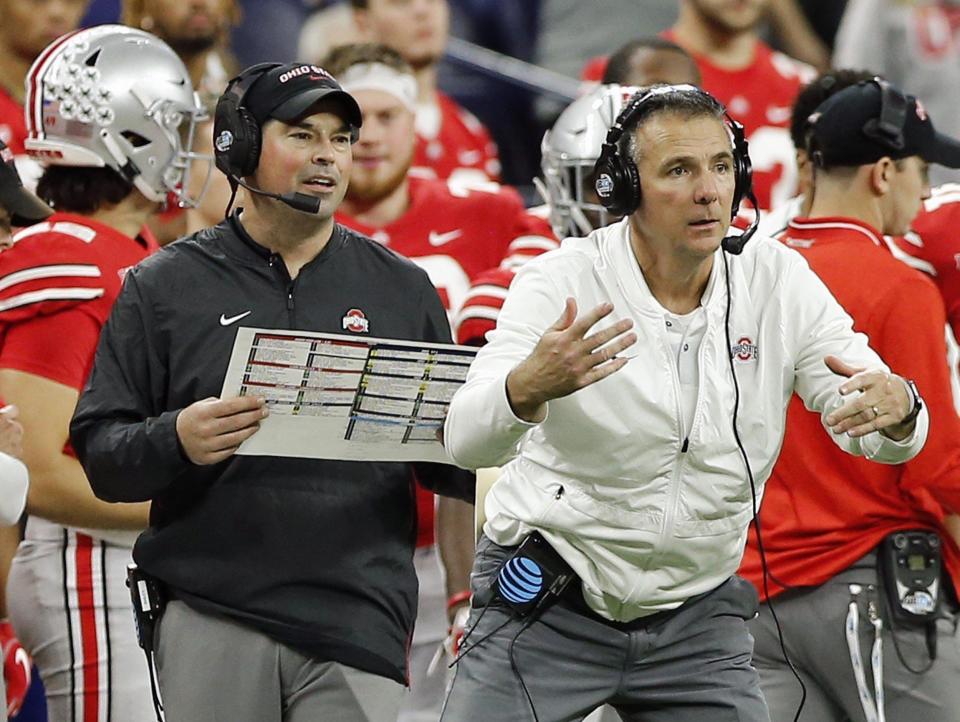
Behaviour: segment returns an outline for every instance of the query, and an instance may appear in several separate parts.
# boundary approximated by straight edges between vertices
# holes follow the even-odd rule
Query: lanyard
[[[848,608],[845,627],[846,639],[860,700],[867,722],[885,722],[885,710],[883,684],[882,623],[875,602],[871,600],[867,602],[869,619],[874,629],[874,640],[871,651],[871,662],[874,691],[872,695],[867,683],[859,641],[859,622],[860,614],[858,599],[863,590],[862,585],[852,584],[848,586],[852,597]]]

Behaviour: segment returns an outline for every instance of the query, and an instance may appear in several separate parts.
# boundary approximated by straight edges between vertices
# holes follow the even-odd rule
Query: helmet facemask
[[[587,235],[594,230],[618,219],[600,204],[593,189],[595,159],[572,159],[551,150],[545,150],[542,160],[543,183],[535,178],[535,185],[550,209],[549,218],[552,227],[558,238]],[[549,130],[544,139],[544,147],[548,142]]]
[[[131,181],[148,198],[174,203],[180,207],[193,208],[197,206],[205,192],[212,176],[213,154],[204,154],[193,151],[198,126],[210,118],[195,92],[194,101],[190,106],[174,100],[155,99],[151,102],[134,88],[130,90],[144,108],[144,117],[153,123],[155,130],[149,138],[131,131],[121,133],[122,140],[126,142],[125,155],[141,169],[141,174]],[[144,164],[152,170],[158,156],[171,158],[158,173],[143,173]],[[191,177],[196,171],[203,175],[203,182],[198,193],[190,195]],[[158,142],[165,150],[160,153],[150,146]],[[149,179],[154,177],[159,181],[159,187]]]

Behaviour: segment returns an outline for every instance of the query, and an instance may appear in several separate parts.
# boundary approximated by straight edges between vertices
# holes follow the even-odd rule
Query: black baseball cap
[[[0,140],[0,205],[11,215],[11,221],[14,226],[27,226],[44,220],[53,213],[52,209],[28,190],[24,188],[18,172],[15,166],[13,152]]]
[[[313,105],[321,100],[335,100],[343,111],[342,116],[352,128],[357,129],[362,125],[362,115],[356,100],[342,88],[332,75],[317,65],[302,63],[287,63],[274,68],[263,74],[248,90],[243,103],[261,126],[270,118],[288,122],[292,121],[304,115]]]
[[[930,163],[935,163],[952,168],[960,168],[960,141],[937,132],[923,106],[914,96],[906,95],[885,81],[875,78],[843,89],[824,101],[809,118],[810,127],[809,146],[814,161],[822,167],[863,165],[873,163],[884,157],[895,159],[917,156]]]

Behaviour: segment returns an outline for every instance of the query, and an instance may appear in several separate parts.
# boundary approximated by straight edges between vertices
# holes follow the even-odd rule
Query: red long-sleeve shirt
[[[913,460],[901,465],[883,465],[845,454],[829,439],[818,414],[807,411],[796,395],[790,403],[782,451],[765,490],[760,521],[769,570],[769,589],[772,597],[784,590],[781,582],[792,587],[822,584],[873,549],[891,531],[910,528],[940,529],[944,510],[960,512],[960,419],[953,408],[944,341],[945,310],[937,289],[927,277],[892,257],[876,230],[860,222],[843,218],[800,219],[793,220],[780,239],[800,252],[854,320],[855,329],[868,335],[871,345],[896,374],[915,380],[930,413],[930,429],[925,447]],[[755,530],[751,530],[740,573],[762,590],[762,575]],[[960,580],[960,552],[944,533],[947,567],[955,584]]]

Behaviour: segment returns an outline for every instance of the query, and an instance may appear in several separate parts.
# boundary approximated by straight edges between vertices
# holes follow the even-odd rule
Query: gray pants
[[[684,606],[674,614],[629,631],[606,624],[563,600],[547,608],[528,628],[507,609],[494,601],[480,617],[494,576],[513,549],[498,546],[485,537],[479,542],[472,580],[475,599],[469,626],[468,654],[459,663],[441,718],[442,722],[520,722],[534,719],[531,701],[540,722],[580,720],[603,703],[610,703],[627,722],[767,722],[769,718],[751,662],[752,641],[745,624],[756,612],[757,598],[752,585],[737,577],[730,578],[710,594]],[[512,668],[510,649],[513,638],[516,670]]]
[[[162,617],[156,639],[159,683],[168,722],[395,722],[404,687],[395,681],[333,662],[321,662],[289,648],[252,629],[218,617],[199,613],[180,601],[171,601]]]
[[[807,697],[800,720],[804,722],[862,722],[867,718],[861,704],[845,632],[845,626],[851,600],[856,603],[859,617],[859,644],[867,689],[875,697],[871,659],[874,631],[867,614],[869,602],[879,603],[875,555],[871,554],[821,586],[788,592],[774,599],[774,606],[782,628],[789,656],[807,687]],[[919,676],[904,668],[896,652],[887,619],[883,615],[882,658],[886,719],[890,722],[956,722],[960,717],[960,651],[957,646],[955,616],[947,611],[948,618],[937,622],[938,653],[933,668]],[[749,624],[756,641],[754,657],[773,722],[789,722],[794,719],[801,695],[799,684],[784,660],[769,606],[764,604],[757,619]],[[924,630],[899,628],[895,631],[897,643],[905,660],[914,669],[922,669],[929,661]],[[863,589],[856,597],[850,591],[851,583]]]

